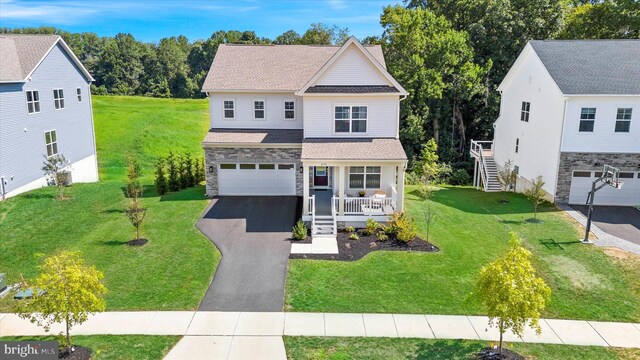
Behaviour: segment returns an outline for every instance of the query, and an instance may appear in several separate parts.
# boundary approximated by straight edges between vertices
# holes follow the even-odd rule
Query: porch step
[[[335,227],[335,222],[333,216],[327,215],[315,215],[315,221],[312,225],[312,236],[316,237],[319,236],[334,236],[336,228]]]

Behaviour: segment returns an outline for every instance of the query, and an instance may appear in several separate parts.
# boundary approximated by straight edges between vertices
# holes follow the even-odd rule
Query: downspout
[[[96,181],[100,182],[99,181],[99,172],[97,154],[97,149],[95,131],[95,125],[94,121],[93,108],[91,88],[91,83],[89,80],[87,83],[88,85],[87,90],[88,88],[89,101],[90,113],[92,129],[92,137],[94,152],[94,157],[96,176]]]
[[[554,191],[553,198],[554,196],[554,203],[556,196],[558,187],[559,177],[559,169],[561,162],[561,152],[563,147],[564,137],[565,126],[565,122],[567,115],[567,105],[569,98],[565,96],[564,98],[562,123],[560,136],[561,138],[559,144],[558,153],[557,151],[558,157],[556,170],[555,177],[555,183],[553,191]]]

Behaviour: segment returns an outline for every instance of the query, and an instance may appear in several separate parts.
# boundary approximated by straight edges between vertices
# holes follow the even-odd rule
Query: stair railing
[[[484,150],[483,143],[489,144],[489,149],[493,150],[492,149],[492,141],[479,141],[471,140],[471,155],[475,157],[479,161],[479,165],[482,184],[484,191],[488,190],[489,177],[488,172],[486,165],[486,161],[484,155]]]

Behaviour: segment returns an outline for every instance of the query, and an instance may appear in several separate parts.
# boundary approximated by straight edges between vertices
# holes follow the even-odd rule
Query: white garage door
[[[296,195],[295,183],[296,184],[294,164],[244,163],[220,163],[218,170],[218,190],[220,195],[246,195],[265,196],[288,195]]]
[[[640,172],[620,172],[620,181],[625,182],[620,190],[609,186],[606,186],[596,192],[594,204],[599,205],[635,206],[640,204]],[[595,179],[601,175],[601,171],[574,171],[572,178],[569,201],[570,204],[585,204],[587,199],[588,192],[591,191],[592,183]]]

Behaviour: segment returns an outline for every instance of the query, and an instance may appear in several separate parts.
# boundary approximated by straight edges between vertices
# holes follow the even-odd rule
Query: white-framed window
[[[52,131],[46,131],[45,134],[45,142],[47,154],[48,158],[49,157],[56,155],[58,153],[57,140],[56,131],[54,130],[50,130]]]
[[[632,114],[632,108],[618,108],[617,111],[615,128],[615,132],[629,133]]]
[[[234,119],[235,117],[235,101],[231,99],[225,99],[227,100],[223,100],[223,117],[226,119]]]
[[[254,107],[254,119],[262,120],[266,118],[265,110],[266,112],[265,105],[265,100],[255,100],[253,101]]]
[[[337,133],[366,133],[367,129],[368,107],[360,105],[356,106],[347,106],[339,105],[334,107],[334,118],[335,124],[334,131]]]
[[[519,138],[516,138],[515,149],[515,153],[518,153],[519,149]]]
[[[57,109],[63,109],[65,108],[64,97],[63,89],[53,89],[54,104],[54,108]]]
[[[379,189],[381,180],[381,166],[354,166],[349,168],[349,189]]]
[[[525,122],[529,122],[530,110],[530,102],[527,102],[523,101],[521,107],[521,118],[520,120]]]
[[[581,108],[580,120],[579,127],[579,132],[594,132],[594,126],[596,114],[596,108]]]
[[[284,116],[285,120],[294,120],[295,118],[295,101],[291,100],[285,100],[284,103]]]
[[[77,100],[78,102],[82,102],[82,92],[81,88],[77,88],[76,90],[77,96]]]
[[[39,94],[38,90],[28,90],[30,91],[26,91],[26,97],[28,112],[30,114],[35,113],[39,113],[40,111],[40,105]]]

